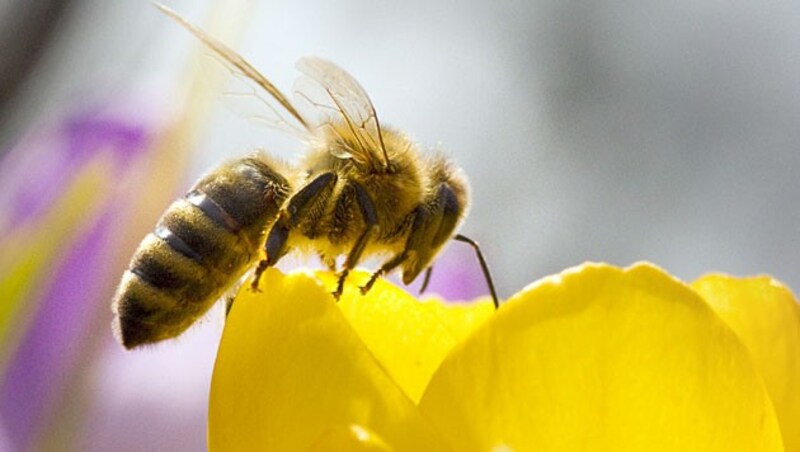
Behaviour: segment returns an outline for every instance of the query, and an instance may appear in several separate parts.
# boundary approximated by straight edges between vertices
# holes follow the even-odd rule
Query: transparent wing
[[[233,69],[229,63],[214,52],[208,51],[201,60],[203,73],[208,74],[208,80],[224,80],[222,86],[215,86],[221,105],[240,118],[244,119],[251,123],[282,131],[302,141],[308,140],[310,132],[280,105],[276,102],[274,98],[257,83],[240,72]],[[299,111],[306,121],[308,116]]]
[[[219,63],[232,74],[235,80],[227,85],[233,87],[226,89],[226,95],[248,102],[254,102],[266,107],[265,114],[246,114],[251,118],[275,126],[296,130],[298,122],[307,132],[313,131],[308,122],[295,108],[285,95],[279,90],[264,76],[237,53],[221,42],[210,36],[164,5],[154,2],[155,6],[165,14],[186,29],[213,51],[215,59]],[[290,121],[272,101],[277,102],[294,119]]]
[[[350,157],[371,165],[385,168],[389,163],[382,136],[379,121],[374,106],[363,88],[350,74],[331,62],[318,58],[303,58],[297,62],[296,67],[306,77],[300,77],[295,85],[295,94],[315,107],[324,119],[318,127],[330,127],[340,135],[345,134],[352,137],[352,146],[347,155],[336,155],[340,157]],[[341,150],[332,152],[345,152]]]

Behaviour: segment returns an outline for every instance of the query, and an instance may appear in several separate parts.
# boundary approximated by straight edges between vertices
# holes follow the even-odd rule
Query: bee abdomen
[[[184,300],[188,302],[198,302],[208,297],[221,279],[227,279],[227,275],[223,274],[207,266],[202,262],[201,257],[179,239],[179,237],[160,227],[155,233],[148,235],[132,259],[129,271],[138,277],[138,279],[154,288],[179,300]],[[182,249],[191,254],[186,256]],[[180,245],[181,249],[175,247]]]
[[[157,226],[155,235],[164,241],[174,251],[196,262],[207,269],[213,279],[227,279],[227,275],[236,268],[246,263],[257,250],[258,237],[248,237],[241,233],[235,233],[229,230],[199,207],[190,202],[190,197],[177,200],[162,217]]]
[[[119,339],[128,348],[142,344],[176,336],[186,329],[208,308],[206,301],[219,290],[220,284],[211,278],[206,277],[209,271],[198,262],[174,250],[169,243],[154,234],[149,234],[140,245],[133,257],[129,270],[125,272],[114,304],[119,321],[117,325]]]
[[[119,340],[128,348],[176,336],[187,328],[210,307],[213,302],[238,279],[255,258],[267,224],[273,220],[290,190],[286,179],[262,161],[246,157],[224,165],[198,181],[188,194],[171,205],[159,221],[154,231],[145,238],[136,251],[118,289],[113,305],[116,316],[115,329]]]

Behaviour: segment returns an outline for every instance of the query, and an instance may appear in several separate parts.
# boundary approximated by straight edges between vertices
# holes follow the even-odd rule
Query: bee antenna
[[[499,302],[491,275],[488,266],[477,242],[461,234],[458,234],[452,238],[457,241],[463,242],[469,244],[475,251],[481,267],[484,277],[489,289],[495,309],[499,309]]]

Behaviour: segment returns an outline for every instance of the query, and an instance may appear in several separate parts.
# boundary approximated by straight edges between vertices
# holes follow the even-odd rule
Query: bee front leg
[[[382,276],[393,270],[400,265],[408,258],[408,254],[405,250],[393,257],[372,274],[370,278],[366,284],[360,288],[362,295],[367,294],[377,280]]]
[[[430,281],[433,269],[433,265],[430,265],[426,270],[422,284],[419,290],[419,294],[423,294],[426,290]]]
[[[287,206],[280,211],[277,219],[273,224],[268,234],[264,249],[267,258],[260,261],[254,272],[254,276],[251,286],[252,291],[257,291],[261,274],[268,268],[273,266],[288,252],[287,241],[289,234],[309,212],[311,207],[326,200],[333,190],[337,180],[336,174],[329,172],[318,176],[293,195],[288,201]]]
[[[365,228],[348,255],[339,276],[336,290],[332,293],[337,302],[343,292],[344,282],[350,271],[357,265],[370,238],[374,235],[377,230],[377,216],[375,207],[373,202],[364,188],[359,184],[355,182],[350,182],[350,186],[354,189],[357,204],[365,224]]]

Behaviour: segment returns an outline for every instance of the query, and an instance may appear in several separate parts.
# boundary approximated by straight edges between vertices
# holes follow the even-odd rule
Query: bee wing
[[[291,122],[286,120],[277,107],[268,99],[264,98],[255,87],[262,89],[300,124],[306,131],[311,132],[312,128],[306,120],[295,108],[285,95],[264,76],[237,53],[218,40],[210,36],[164,5],[154,2],[153,4],[165,14],[191,33],[215,53],[216,59],[236,78],[241,81],[240,85],[250,88],[240,89],[226,93],[231,96],[244,98],[250,96],[254,99],[258,100],[261,105],[266,105],[274,116],[274,121],[269,120],[266,122],[272,122],[296,129],[295,125]],[[267,119],[260,115],[254,115],[254,119]]]
[[[276,102],[274,98],[252,79],[238,71],[233,69],[228,61],[222,59],[218,54],[208,51],[201,62],[202,69],[208,76],[209,80],[224,79],[222,87],[215,86],[215,91],[219,92],[219,100],[224,107],[237,116],[249,122],[284,132],[302,141],[309,139],[310,131],[301,124],[280,105]],[[300,115],[305,119],[310,117],[299,110]]]
[[[337,120],[345,125],[354,139],[354,146],[347,150],[334,150],[336,156],[342,158],[352,158],[373,167],[386,167],[389,163],[376,111],[369,97],[355,78],[334,63],[318,58],[303,58],[297,62],[296,67],[306,77],[300,77],[295,86],[295,94],[312,104],[326,119],[318,127],[330,126],[336,131],[334,124]],[[313,84],[325,92],[321,96],[318,89],[314,89]]]

